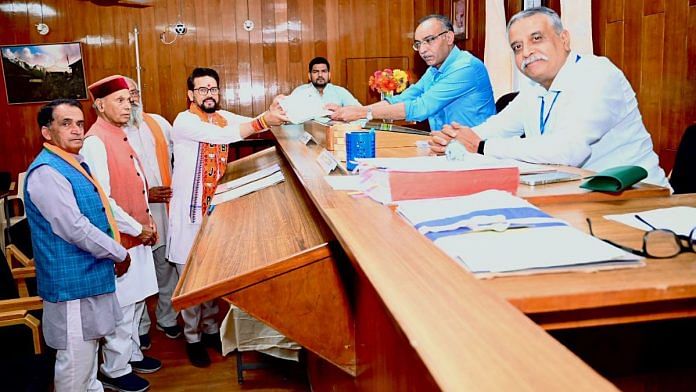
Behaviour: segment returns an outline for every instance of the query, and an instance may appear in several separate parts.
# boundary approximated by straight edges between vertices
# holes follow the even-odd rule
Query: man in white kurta
[[[167,244],[169,260],[176,264],[181,274],[200,227],[205,210],[219,180],[224,173],[227,155],[227,144],[235,142],[287,120],[276,99],[271,106],[270,110],[255,118],[244,117],[219,109],[219,77],[216,71],[208,68],[196,68],[187,80],[188,96],[191,103],[189,110],[179,113],[173,124],[172,135],[174,157],[175,161],[172,182],[173,195],[170,204],[169,230]],[[202,340],[215,341],[219,344],[219,327],[215,319],[218,310],[214,302],[210,301],[204,304],[185,309],[181,312],[184,323],[184,333],[187,343],[187,353],[193,365],[200,367],[209,366],[210,360]]]
[[[135,246],[126,245],[132,261],[130,271],[116,280],[116,293],[124,318],[118,323],[114,332],[106,337],[103,349],[104,363],[100,366],[101,379],[105,386],[123,390],[139,390],[123,384],[137,377],[132,371],[147,373],[158,370],[161,366],[160,362],[152,358],[144,357],[139,347],[138,326],[141,314],[136,314],[136,308],[142,309],[142,302],[149,296],[158,292],[151,246],[156,240],[156,232],[152,225],[140,223],[124,209],[131,208],[117,202],[115,194],[122,191],[123,186],[115,183],[114,178],[124,178],[125,173],[129,173],[138,189],[127,189],[133,200],[139,200],[138,205],[147,208],[147,185],[143,171],[135,153],[125,158],[127,163],[114,172],[113,161],[114,146],[102,139],[100,131],[105,131],[127,142],[126,132],[123,128],[130,116],[130,98],[127,85],[121,76],[113,76],[99,81],[88,87],[95,101],[98,119],[89,131],[80,152],[91,169],[91,174],[101,186],[108,197],[120,233],[125,237],[131,238]],[[141,378],[137,381],[147,381]]]
[[[171,198],[171,126],[168,121],[158,114],[143,112],[140,99],[140,92],[132,79],[125,78],[129,86],[129,91],[132,103],[131,116],[125,129],[128,137],[128,142],[137,154],[142,165],[148,185],[148,199],[152,216],[156,225],[158,236],[157,241],[152,247],[158,286],[158,301],[155,309],[157,328],[165,332],[165,336],[174,339],[181,335],[181,329],[177,323],[177,312],[173,309],[171,301],[172,295],[178,280],[178,275],[175,265],[166,259],[166,241],[168,229],[168,204]],[[146,307],[144,307],[139,327],[140,343],[141,349],[150,349],[149,329],[152,324]]]
[[[538,7],[519,12],[508,23],[508,35],[518,68],[529,79],[516,98],[502,111],[476,127],[470,128],[454,124],[443,128],[442,132],[434,132],[430,142],[434,152],[442,153],[450,140],[456,139],[470,151],[499,158],[511,158],[528,162],[574,166],[594,171],[600,171],[623,165],[635,165],[643,167],[648,172],[647,183],[670,187],[660,166],[650,136],[643,124],[635,94],[624,74],[606,58],[587,54],[578,54],[570,50],[570,37],[555,12],[545,7]]]

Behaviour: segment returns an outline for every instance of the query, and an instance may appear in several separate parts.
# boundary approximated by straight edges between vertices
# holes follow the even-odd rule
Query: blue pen
[[[210,205],[207,210],[207,215],[211,215],[213,211],[214,210],[216,205]]]

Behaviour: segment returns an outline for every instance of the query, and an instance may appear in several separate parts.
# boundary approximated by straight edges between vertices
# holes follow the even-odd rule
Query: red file
[[[453,171],[412,172],[408,171],[388,171],[389,185],[392,201],[461,196],[468,195],[491,189],[495,189],[509,192],[515,196],[519,182],[519,168],[515,167],[489,168]]]

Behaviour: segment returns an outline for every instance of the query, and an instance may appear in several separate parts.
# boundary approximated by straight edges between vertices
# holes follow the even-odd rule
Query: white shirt
[[[174,121],[171,136],[173,145],[174,163],[172,178],[172,188],[173,194],[170,204],[168,241],[167,239],[168,260],[178,264],[185,264],[189,253],[201,225],[200,206],[202,202],[199,196],[196,200],[192,200],[192,196],[198,155],[199,143],[227,144],[241,140],[239,127],[241,123],[251,122],[252,118],[237,115],[221,110],[217,112],[227,120],[228,124],[224,129],[213,124],[204,122],[196,115],[188,111],[180,112]],[[192,204],[199,207],[193,221],[190,216],[190,211]],[[198,178],[199,184],[202,188],[202,178]]]
[[[131,257],[131,264],[127,273],[116,279],[116,293],[119,303],[123,307],[136,303],[158,292],[157,280],[156,279],[151,246],[139,245],[127,250]],[[117,225],[120,232],[133,236],[138,236],[142,231],[142,225],[122,209],[111,196],[111,190],[106,148],[102,140],[98,137],[86,137],[80,153],[90,168],[92,177],[99,183],[107,196]],[[132,161],[135,169],[140,175],[144,191],[143,196],[147,205],[147,188],[141,167],[134,157]],[[124,129],[124,136],[128,135]]]
[[[293,94],[297,92],[308,90],[312,90],[316,91],[324,105],[331,103],[341,106],[361,106],[360,102],[346,89],[342,87],[328,83],[325,86],[321,94],[311,82],[299,86],[294,89],[292,93]]]
[[[132,127],[127,127],[126,131],[129,143],[136,153],[142,165],[149,188],[162,186],[162,182],[157,155],[154,137],[150,129],[144,120],[139,129]],[[165,244],[167,236],[168,222],[166,203],[150,203],[150,211],[157,227],[158,237],[157,243],[153,246],[153,250],[157,249]],[[168,145],[168,155],[171,163],[171,125],[160,115],[148,113],[158,124],[162,130]]]
[[[592,55],[581,55],[571,52],[566,62],[558,73],[548,91],[538,83],[531,81],[504,110],[473,129],[481,138],[486,140],[484,154],[500,158],[512,158],[528,162],[574,166],[598,172],[615,166],[634,165],[643,167],[648,173],[647,182],[657,185],[669,187],[664,171],[659,166],[658,158],[653,149],[651,138],[642,121],[634,91],[622,72],[606,58]],[[543,96],[544,113],[540,116]],[[524,133],[527,138],[519,138]]]

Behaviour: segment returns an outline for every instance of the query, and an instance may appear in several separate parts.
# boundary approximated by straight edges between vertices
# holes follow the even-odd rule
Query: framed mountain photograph
[[[13,104],[44,102],[59,98],[88,99],[81,47],[79,42],[68,43],[0,46],[0,51],[2,59],[2,68],[8,103]]]

